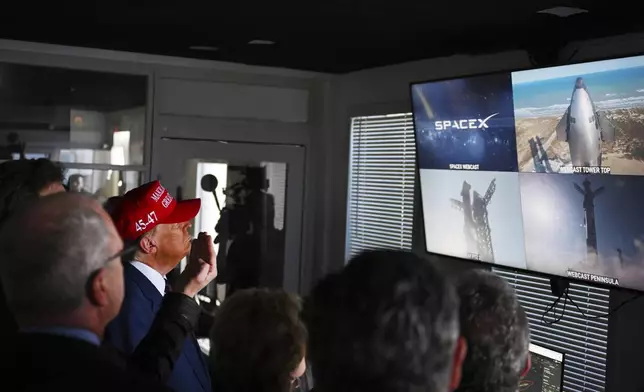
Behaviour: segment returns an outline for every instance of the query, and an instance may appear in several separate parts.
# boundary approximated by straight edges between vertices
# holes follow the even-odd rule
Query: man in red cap
[[[107,327],[106,341],[127,353],[131,353],[147,333],[151,326],[165,294],[170,288],[165,276],[177,266],[184,257],[190,255],[187,268],[200,265],[203,261],[199,259],[212,241],[211,237],[202,232],[193,243],[189,230],[191,226],[190,222],[199,212],[201,203],[199,199],[176,201],[158,181],[154,181],[126,193],[111,214],[116,227],[124,242],[136,249],[128,261],[124,256],[125,297],[120,313]],[[211,392],[211,383],[206,361],[195,338],[187,339],[167,384],[176,392]],[[175,282],[184,287],[187,282]]]

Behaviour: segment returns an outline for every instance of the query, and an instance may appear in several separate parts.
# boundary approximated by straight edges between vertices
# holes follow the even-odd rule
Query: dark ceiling
[[[513,49],[530,49],[539,59],[544,58],[570,40],[588,39],[644,30],[641,17],[634,7],[636,3],[627,3],[623,0],[579,1],[518,0],[514,1],[423,1],[419,0],[373,1],[332,0],[309,2],[234,1],[230,2],[185,0],[164,5],[156,1],[101,0],[93,3],[72,1],[36,3],[32,1],[18,2],[3,10],[3,22],[0,26],[0,38],[12,39],[216,60],[335,73],[340,73],[415,60],[461,53],[482,53]],[[587,9],[588,13],[565,18],[541,14],[536,12],[556,6],[567,6]],[[274,41],[273,45],[248,45],[251,40]],[[193,50],[195,46],[214,47],[218,50]]]

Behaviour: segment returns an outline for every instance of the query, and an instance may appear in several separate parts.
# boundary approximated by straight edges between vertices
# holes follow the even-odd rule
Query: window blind
[[[410,250],[412,245],[413,212],[414,206],[414,186],[416,174],[415,147],[413,120],[411,113],[403,113],[389,115],[357,117],[351,119],[350,176],[349,177],[347,246],[346,255],[348,259],[364,250],[378,248],[403,249]]]
[[[515,288],[518,298],[528,315],[531,332],[531,339],[534,343],[565,352],[564,375],[564,391],[597,392],[605,390],[605,377],[608,323],[607,318],[588,320],[568,300],[563,318],[557,324],[549,325],[542,322],[541,318],[543,314],[556,298],[551,292],[550,282],[548,278],[524,272],[495,268],[495,272],[506,279]],[[609,290],[580,283],[570,283],[569,295],[585,314],[596,315],[609,313]],[[562,313],[563,297],[555,311],[555,316],[550,312],[546,317],[547,322],[555,319]]]

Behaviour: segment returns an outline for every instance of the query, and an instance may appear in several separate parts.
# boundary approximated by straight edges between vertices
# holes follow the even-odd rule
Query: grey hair
[[[529,326],[526,314],[519,302],[513,288],[502,278],[488,271],[478,270],[467,272],[459,277],[457,287],[461,302],[460,317],[462,334],[468,343],[468,353],[463,365],[461,386],[456,390],[460,392],[516,392],[522,373],[526,366],[529,353]]]
[[[0,253],[2,257],[0,264],[0,277],[9,307],[17,317],[45,317],[49,315],[64,315],[77,309],[81,306],[86,295],[87,283],[90,275],[104,266],[110,256],[110,233],[105,218],[97,211],[97,207],[79,196],[69,197],[65,194],[48,196],[35,203],[13,217],[0,236]]]
[[[434,264],[411,253],[395,251],[369,251],[354,257],[340,273],[329,275],[316,286],[305,303],[304,315],[309,331],[309,358],[314,372],[316,386],[323,391],[348,390],[355,392],[377,391],[382,392],[447,392],[459,331],[458,309],[459,303],[454,287]]]

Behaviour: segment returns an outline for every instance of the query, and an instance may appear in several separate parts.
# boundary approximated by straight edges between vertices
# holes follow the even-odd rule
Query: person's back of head
[[[47,159],[28,160],[22,159],[4,162],[0,164],[0,229],[14,212],[27,204],[36,200],[43,195],[64,191],[62,183],[63,177],[62,167]],[[0,336],[5,336],[16,333],[17,328],[14,318],[7,306],[2,286],[0,284]]]
[[[123,198],[123,196],[112,196],[114,197],[110,197],[103,203],[103,207],[110,216],[115,212]]]
[[[65,191],[62,183],[64,175],[62,167],[46,158],[32,160],[17,160],[7,161],[0,164],[0,224],[7,219],[8,219],[12,212],[18,209],[26,202],[32,201],[41,196],[62,191]]]
[[[461,332],[468,345],[468,354],[463,365],[462,381],[458,392],[514,392],[518,389],[520,378],[529,368],[529,327],[527,317],[517,298],[513,288],[499,276],[487,271],[476,270],[467,272],[459,277],[457,288],[461,302],[460,313]]]
[[[460,367],[465,351],[464,342],[459,338],[458,315],[458,300],[454,288],[430,261],[426,261],[411,253],[396,251],[370,251],[357,256],[339,273],[327,276],[314,289],[306,303],[304,312],[309,334],[309,356],[317,389],[326,392],[340,391],[367,392],[442,392],[453,390],[459,383]]]
[[[20,326],[59,325],[81,327],[102,335],[104,326],[117,314],[121,304],[123,293],[122,266],[118,257],[114,257],[121,249],[122,243],[111,221],[98,202],[78,194],[59,193],[41,198],[14,213],[0,232],[0,276],[9,308],[14,314]]]
[[[286,392],[290,390],[294,381],[304,373],[307,331],[300,317],[301,306],[299,298],[280,290],[248,289],[237,292],[225,301],[216,316],[211,335],[211,359],[216,377],[217,390],[228,392]]]

